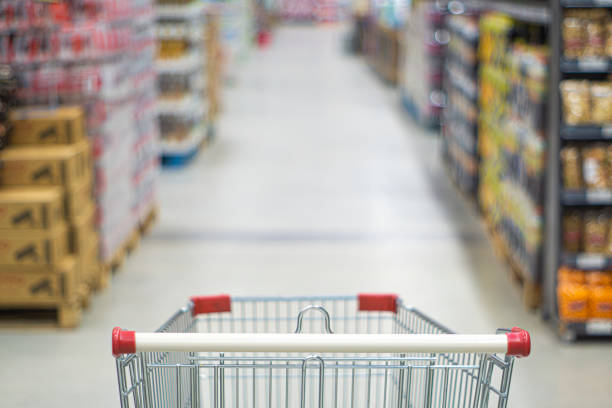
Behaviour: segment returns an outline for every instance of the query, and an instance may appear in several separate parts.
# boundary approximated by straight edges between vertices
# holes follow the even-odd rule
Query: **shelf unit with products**
[[[443,87],[447,102],[442,115],[441,125],[442,135],[442,150],[451,176],[460,190],[466,194],[468,198],[475,201],[479,177],[478,132],[478,50],[479,38],[478,15],[462,9],[452,13],[446,20],[446,29],[451,37],[447,47]]]
[[[612,208],[612,82],[608,79],[612,69],[612,1],[562,0],[549,2],[552,15],[550,31],[552,56],[551,89],[549,121],[549,144],[547,177],[546,236],[546,253],[544,273],[543,314],[553,323],[564,338],[569,339],[586,336],[612,336],[612,220],[610,212]]]
[[[156,19],[157,56],[156,67],[158,78],[158,117],[161,135],[161,147],[162,163],[166,165],[184,165],[197,154],[206,138],[207,103],[206,92],[208,83],[206,75],[206,2],[199,0],[182,0],[178,1],[158,0],[155,7]]]

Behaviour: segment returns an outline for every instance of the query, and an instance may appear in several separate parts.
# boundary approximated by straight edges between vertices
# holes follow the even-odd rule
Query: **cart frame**
[[[530,352],[530,338],[526,331],[516,328],[491,335],[458,335],[416,309],[407,306],[395,295],[362,294],[357,296],[269,297],[232,297],[225,295],[192,297],[189,303],[174,314],[154,333],[137,333],[117,328],[113,329],[113,353],[116,358],[121,407],[301,407],[482,407],[506,407],[515,356],[527,356]]]

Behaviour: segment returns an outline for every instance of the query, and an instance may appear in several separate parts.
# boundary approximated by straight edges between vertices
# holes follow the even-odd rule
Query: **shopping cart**
[[[527,356],[530,351],[530,338],[526,331],[516,328],[492,335],[457,335],[417,310],[406,306],[394,295],[363,294],[356,296],[318,297],[249,297],[231,298],[227,295],[195,297],[154,333],[138,333],[115,328],[112,335],[113,353],[116,357],[121,407],[292,407],[505,407],[507,403],[514,356]]]

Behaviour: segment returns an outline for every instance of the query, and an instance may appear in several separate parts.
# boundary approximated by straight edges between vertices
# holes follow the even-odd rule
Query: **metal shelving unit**
[[[551,56],[548,138],[548,156],[546,180],[545,233],[545,252],[542,297],[542,313],[558,331],[561,337],[570,340],[586,336],[612,336],[612,320],[595,320],[583,322],[562,322],[558,317],[557,288],[557,271],[561,265],[586,270],[612,270],[612,259],[603,255],[582,253],[574,254],[563,253],[561,240],[562,232],[561,224],[563,209],[577,206],[584,207],[612,206],[612,191],[576,191],[564,190],[561,181],[560,172],[561,168],[560,157],[561,148],[568,142],[585,141],[612,141],[612,126],[569,126],[562,123],[561,98],[559,87],[561,80],[568,78],[600,78],[604,75],[612,72],[612,60],[605,58],[577,59],[567,59],[563,57],[562,34],[561,27],[564,9],[571,8],[612,7],[612,0],[549,0],[550,21],[549,26],[549,40]]]

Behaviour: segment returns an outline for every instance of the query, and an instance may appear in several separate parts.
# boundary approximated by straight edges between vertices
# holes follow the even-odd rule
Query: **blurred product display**
[[[207,121],[208,117],[206,92],[208,83],[205,67],[207,59],[206,27],[209,20],[206,15],[206,4],[199,0],[174,2],[159,0],[155,6],[157,49],[156,68],[158,75],[158,90],[159,94],[158,111],[159,126],[161,134],[161,149],[163,162],[170,165],[182,165],[195,156],[200,149],[207,135]]]
[[[446,97],[446,106],[441,117],[443,142],[442,148],[445,161],[454,180],[458,187],[470,197],[475,199],[478,186],[479,173],[478,132],[478,55],[479,35],[478,16],[467,13],[460,15],[451,15],[446,20],[446,29],[450,35],[450,39],[447,49],[444,77],[444,93]]]
[[[552,121],[556,137],[549,153],[548,176],[549,192],[560,197],[559,201],[550,200],[547,242],[552,236],[562,237],[558,245],[548,242],[550,255],[546,268],[548,291],[543,311],[553,318],[564,338],[571,339],[581,336],[612,335],[612,288],[611,284],[612,258],[610,212],[612,205],[612,145],[608,136],[612,122],[612,85],[610,81],[612,49],[612,15],[609,4],[584,2],[581,9],[576,2],[569,1],[559,5],[560,21],[552,26],[561,34],[556,56],[559,62],[552,82],[558,84],[555,95],[557,100],[550,115],[558,114]]]
[[[542,268],[543,214],[544,198],[543,176],[546,147],[546,117],[548,48],[543,44],[546,40],[542,30],[537,26],[515,21],[501,14],[484,14],[480,21],[481,37],[479,52],[480,63],[480,83],[479,146],[481,161],[478,201],[491,232],[498,239],[507,258],[521,278],[525,303],[530,307],[538,307]]]
[[[437,127],[440,123],[441,112],[445,104],[445,96],[443,90],[443,75],[446,49],[450,39],[449,33],[445,27],[445,20],[447,16],[446,8],[435,2],[418,2],[413,9],[401,34],[401,63],[398,81],[402,102],[409,113],[419,122],[429,127]]]
[[[7,146],[0,154],[0,238],[4,244],[1,259],[2,310],[50,309],[60,327],[78,325],[82,307],[88,304],[91,293],[109,286],[111,272],[121,266],[127,253],[132,250],[157,217],[157,186],[160,158],[183,154],[210,134],[221,108],[220,102],[224,71],[230,65],[224,52],[220,15],[229,5],[246,8],[247,1],[230,0],[226,2],[149,0],[76,0],[51,2],[31,0],[0,1],[0,148]],[[50,212],[62,214],[61,223],[50,218]],[[14,275],[27,272],[27,280],[15,280]],[[40,285],[40,291],[28,292],[29,285]],[[239,47],[246,48],[249,41],[245,34]]]
[[[612,16],[610,3],[585,0],[514,2],[500,0],[465,0],[461,1],[414,1],[404,7],[405,13],[395,13],[399,3],[362,2],[353,11],[353,23],[349,45],[352,52],[365,55],[376,72],[388,82],[397,86],[401,101],[408,113],[424,126],[441,126],[443,159],[455,184],[485,219],[492,242],[507,262],[514,280],[519,282],[524,303],[529,308],[538,308],[561,336],[570,339],[582,336],[612,335],[612,321],[606,313],[608,284],[587,284],[591,271],[595,274],[612,271],[610,212],[612,205],[612,147],[608,146],[612,129]],[[579,283],[562,279],[568,269],[583,277]],[[569,311],[574,306],[582,311],[573,317]],[[387,40],[383,40],[380,27],[385,27]]]

